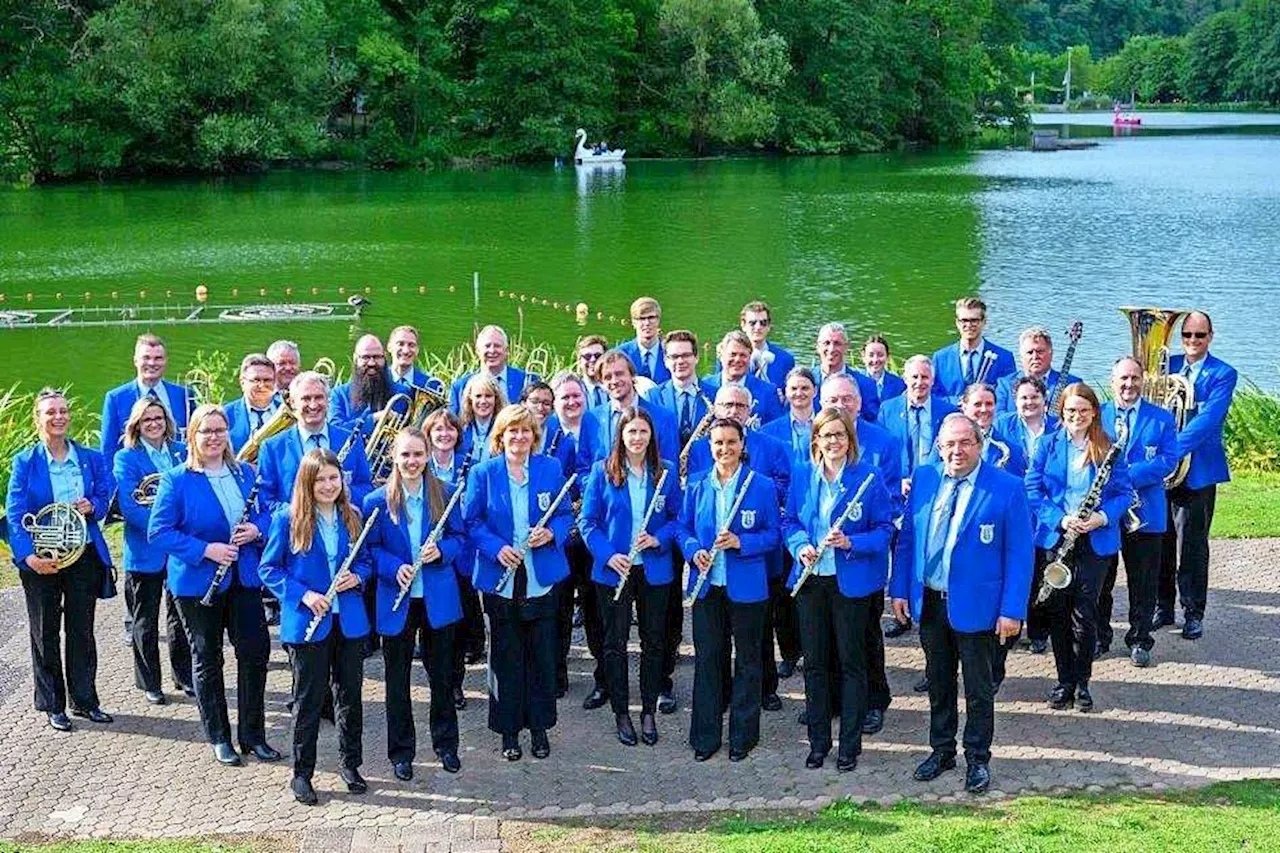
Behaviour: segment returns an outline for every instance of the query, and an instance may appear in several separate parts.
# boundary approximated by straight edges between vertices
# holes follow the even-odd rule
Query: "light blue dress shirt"
[[[844,466],[842,465],[834,480],[829,482],[823,473],[823,465],[815,466],[814,475],[819,481],[818,491],[819,497],[819,520],[823,531],[829,530],[832,524],[834,507],[845,490],[842,481]],[[834,576],[836,572],[835,553],[834,548],[828,547],[824,551],[814,569],[814,574],[820,576]]]
[[[796,462],[809,461],[811,457],[812,419],[801,422],[796,420],[793,414],[789,414],[788,418],[791,426],[791,443],[793,458]]]
[[[425,497],[422,482],[415,493],[408,492],[407,488],[403,490],[404,504],[407,530],[411,548],[411,557],[415,564],[425,539],[424,520]],[[421,571],[414,576],[410,589],[410,597],[421,599],[424,595],[424,586]]]
[[[176,465],[168,446],[167,442],[161,444],[159,448],[154,447],[145,440],[141,443],[157,472],[163,473]]]
[[[61,462],[55,461],[44,444],[39,444],[44,454],[49,472],[52,491],[55,502],[73,503],[84,496],[84,485],[77,453],[74,446],[68,441],[66,458]]]
[[[313,433],[299,423],[297,428],[301,439],[304,454],[314,449],[316,445],[310,441],[311,437],[315,435],[320,437],[319,445],[321,449],[332,450],[327,424],[317,431]]]
[[[527,547],[531,522],[528,511],[529,499],[529,471],[526,463],[523,474],[523,482],[517,482],[515,478],[508,476],[513,523],[513,545],[517,550],[524,549],[524,564],[527,582],[527,598],[536,598],[544,595],[551,589],[539,582],[534,572],[532,549]],[[511,598],[514,593],[515,576],[514,572],[510,581],[497,591],[500,597]]]
[[[317,512],[316,519],[317,529],[326,555],[331,581],[336,575],[342,561],[338,553],[339,545],[339,517],[336,511],[331,519],[327,519],[321,514]],[[339,598],[335,597],[331,606],[331,611],[336,615],[339,611]]]
[[[630,507],[632,523],[630,542],[634,543],[642,528],[643,516],[647,507],[647,485],[649,481],[647,464],[638,475],[629,466],[627,472],[627,484],[630,501]],[[639,552],[634,565],[643,565],[643,552]]]
[[[731,520],[730,514],[742,476],[743,467],[741,465],[727,483],[721,484],[714,468],[707,475],[716,497],[716,524],[717,532],[726,528]],[[707,581],[710,585],[724,587],[727,582],[727,569],[726,558],[723,551],[718,551],[710,569]]]
[[[169,399],[168,392],[162,380],[157,382],[155,386],[150,388],[135,379],[136,384],[139,392],[140,398],[147,398],[153,396],[154,391],[154,397],[173,418],[173,408]]]
[[[1067,514],[1074,514],[1079,508],[1090,488],[1093,478],[1092,466],[1087,457],[1086,451],[1076,448],[1074,444],[1070,444],[1068,448],[1067,460],[1068,458],[1065,499],[1065,506]]]
[[[947,532],[941,561],[933,573],[926,580],[926,584],[929,588],[944,592],[948,591],[950,568],[953,552],[958,536],[961,520],[963,519],[972,495],[978,472],[982,465],[981,460],[966,477],[954,480],[945,476],[934,503],[934,512],[947,505],[951,498],[950,489],[959,489],[954,510],[947,523]]]
[[[229,527],[233,529],[240,521],[244,513],[245,505],[245,499],[240,490],[239,483],[229,467],[225,467],[217,473],[206,471],[206,476],[223,511]]]
[[[489,435],[492,425],[492,418],[485,421],[477,420],[467,427],[472,437],[470,454],[477,464],[490,458]]]
[[[456,453],[451,453],[448,464],[441,464],[436,461],[434,455],[430,455],[428,459],[428,466],[434,476],[447,486],[451,488],[456,487],[455,479],[456,473]]]

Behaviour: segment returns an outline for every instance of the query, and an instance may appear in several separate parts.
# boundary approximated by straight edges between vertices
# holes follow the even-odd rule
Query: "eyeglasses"
[[[673,361],[680,361],[694,358],[696,353],[690,352],[674,352],[668,349],[666,354],[667,358]]]
[[[1210,333],[1202,331],[1184,331],[1180,334],[1184,340],[1193,339],[1206,339]]]
[[[144,425],[151,424],[162,424],[166,422],[166,417],[162,415],[157,416],[142,417],[139,422]]]
[[[961,449],[971,449],[977,446],[977,442],[971,438],[955,441],[939,442],[938,447],[944,453],[952,450]]]
[[[749,408],[748,404],[744,402],[734,401],[722,401],[715,404],[719,407],[726,409],[742,409],[744,410]]]
[[[654,314],[647,314],[636,317],[632,317],[633,322],[655,322],[659,320],[661,316]]]
[[[242,379],[243,382],[255,385],[273,385],[275,381],[274,377],[247,377]]]
[[[197,434],[206,437],[218,437],[227,435],[228,431],[226,427],[222,428],[201,428],[196,430]]]
[[[978,324],[985,321],[985,317],[970,318],[959,317],[955,320],[962,325]]]
[[[843,431],[838,432],[824,433],[817,434],[819,441],[829,442],[840,441],[847,441],[849,436]]]

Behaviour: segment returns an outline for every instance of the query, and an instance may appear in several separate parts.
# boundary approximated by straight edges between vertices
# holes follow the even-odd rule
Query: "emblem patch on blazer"
[[[849,520],[856,523],[861,520],[863,512],[863,507],[860,501],[852,504],[849,509]]]
[[[657,495],[654,500],[654,513],[656,514],[664,511],[666,498],[662,495]]]
[[[979,537],[982,544],[991,544],[994,540],[994,523],[988,524],[981,524],[979,528]]]
[[[552,496],[550,492],[539,492],[537,496],[538,506],[540,511],[545,512],[549,509],[552,500]]]
[[[1153,445],[1147,445],[1145,448],[1145,459],[1149,461],[1153,460],[1157,453],[1157,446]]]
[[[343,476],[344,483],[349,489],[352,482],[352,472],[343,470],[345,471],[342,472]]]
[[[741,510],[741,524],[744,529],[753,529],[756,519],[756,510]]]

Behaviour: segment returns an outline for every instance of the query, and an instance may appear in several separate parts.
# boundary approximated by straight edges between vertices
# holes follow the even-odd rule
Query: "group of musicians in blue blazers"
[[[837,772],[851,771],[891,705],[883,639],[918,628],[930,711],[929,752],[913,775],[930,781],[965,759],[965,789],[988,789],[996,697],[1012,647],[1053,653],[1057,676],[1045,699],[1050,709],[1093,711],[1092,662],[1111,647],[1112,585],[1123,564],[1129,593],[1128,655],[1134,666],[1150,666],[1158,629],[1172,624],[1180,601],[1184,639],[1202,636],[1208,584],[1208,536],[1217,484],[1229,479],[1222,432],[1237,373],[1209,351],[1214,331],[1207,313],[1189,312],[1167,371],[1193,387],[1195,404],[1182,421],[1143,395],[1148,369],[1132,355],[1114,361],[1107,401],[1069,371],[1070,355],[1055,369],[1052,334],[1039,326],[1022,332],[1016,355],[985,338],[986,306],[973,296],[955,302],[957,343],[905,359],[897,376],[883,335],[868,337],[855,370],[841,323],[821,326],[811,368],[770,339],[774,315],[763,301],[744,305],[737,328],[719,338],[711,371],[698,375],[699,339],[687,329],[663,333],[660,304],[645,296],[630,308],[636,337],[613,347],[597,334],[579,339],[572,369],[545,380],[509,364],[506,332],[487,325],[474,340],[479,366],[446,386],[417,367],[421,337],[409,325],[355,342],[349,382],[332,386],[332,370],[302,370],[298,346],[283,340],[241,362],[241,397],[221,406],[168,379],[165,342],[150,333],[137,338],[134,378],[105,395],[100,449],[71,440],[72,405],[62,392],[45,388],[34,399],[38,442],[16,455],[4,511],[30,618],[36,708],[57,732],[73,729],[69,715],[110,724],[96,693],[95,601],[115,594],[113,564],[123,570],[135,683],[148,703],[166,705],[159,641],[163,601],[170,684],[194,699],[217,763],[283,759],[267,740],[264,696],[273,625],[292,667],[292,795],[312,805],[320,718],[336,721],[342,783],[363,793],[363,660],[380,650],[384,665],[388,759],[398,780],[412,780],[418,745],[409,681],[419,658],[430,682],[430,742],[444,772],[460,772],[458,713],[466,708],[464,668],[488,658],[488,722],[509,762],[530,754],[545,760],[568,683],[570,636],[581,623],[595,668],[583,708],[610,706],[621,745],[657,744],[660,718],[678,709],[675,675],[687,606],[692,609],[693,678],[687,739],[695,761],[711,760],[728,736],[728,760],[746,760],[760,739],[762,712],[780,710],[779,684],[803,666],[809,768],[822,768],[834,745]],[[633,623],[639,628],[639,727],[633,721],[628,648]],[[234,741],[224,679],[223,634],[236,649]],[[100,526],[116,512],[123,524],[123,561],[113,560]],[[389,410],[436,401],[383,436]],[[966,721],[958,731],[961,677]]]

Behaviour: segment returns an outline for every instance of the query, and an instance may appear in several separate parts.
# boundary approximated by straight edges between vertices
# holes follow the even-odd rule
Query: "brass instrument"
[[[162,475],[157,472],[144,476],[132,493],[133,500],[140,506],[150,507],[155,500]]]
[[[1176,432],[1182,430],[1196,404],[1193,384],[1185,376],[1169,373],[1170,352],[1168,342],[1174,328],[1191,312],[1187,310],[1128,306],[1119,309],[1128,319],[1131,327],[1134,357],[1143,368],[1142,398],[1170,411],[1174,418]],[[1189,455],[1180,458],[1174,470],[1165,479],[1166,488],[1176,487],[1184,481],[1190,465]]]
[[[1064,533],[1051,561],[1044,569],[1044,580],[1038,592],[1035,603],[1042,604],[1047,601],[1053,590],[1067,588],[1072,583],[1073,573],[1069,563],[1079,534],[1069,528]],[[1115,462],[1121,451],[1121,444],[1117,442],[1112,444],[1102,462],[1097,468],[1093,482],[1076,512],[1074,517],[1083,521],[1095,512],[1102,503],[1102,495],[1105,487],[1110,478]]]
[[[83,555],[89,540],[88,524],[84,516],[71,503],[55,502],[43,507],[34,513],[26,513],[21,520],[22,527],[32,536],[33,551],[38,558],[54,559],[57,569],[64,569],[73,564]]]
[[[995,437],[993,432],[989,432],[985,437],[988,442],[997,449],[1000,455],[994,464],[995,468],[1003,470],[1009,461],[1011,456],[1011,449],[1007,443]]]
[[[377,419],[365,444],[373,485],[382,485],[389,477],[394,465],[392,450],[396,434],[407,426],[420,427],[428,415],[445,406],[447,401],[444,395],[434,389],[410,384],[410,393],[397,393],[390,398]]]
[[[183,376],[183,384],[189,389],[198,406],[208,402],[213,402],[211,398],[214,379],[211,373],[199,367],[192,367]]]
[[[331,387],[337,375],[337,367],[335,362],[330,357],[320,357],[312,369],[312,371],[319,374],[327,380]]]
[[[1132,491],[1131,503],[1126,511],[1123,523],[1125,531],[1129,533],[1134,533],[1141,529],[1145,524],[1138,513],[1143,503],[1136,489]],[[1127,445],[1128,436],[1124,417],[1118,414],[1115,424],[1116,444],[1123,446]]]
[[[236,460],[243,462],[256,463],[260,450],[265,441],[285,431],[297,423],[297,416],[287,403],[282,403],[259,430],[254,431],[249,438],[236,454]]]

